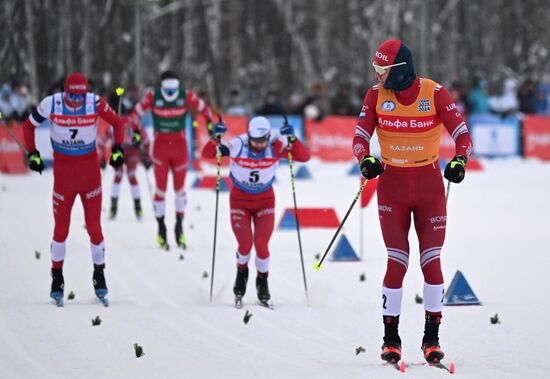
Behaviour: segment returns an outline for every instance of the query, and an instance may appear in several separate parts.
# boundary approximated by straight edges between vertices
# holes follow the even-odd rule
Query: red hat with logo
[[[391,68],[388,76],[383,86],[383,88],[401,91],[410,87],[416,78],[416,72],[412,52],[408,46],[398,39],[391,39],[383,42],[376,51],[374,61],[375,65],[384,66],[396,65]]]
[[[376,51],[374,61],[377,65],[382,66],[386,66],[394,64],[395,59],[401,47],[401,41],[397,39],[392,39],[384,42],[380,45]]]
[[[88,89],[88,83],[87,79],[85,75],[79,72],[72,72],[67,78],[64,85],[64,91],[73,94],[86,94]]]

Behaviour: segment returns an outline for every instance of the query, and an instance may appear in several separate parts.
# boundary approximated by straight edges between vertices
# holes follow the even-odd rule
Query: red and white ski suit
[[[102,192],[100,169],[96,146],[98,118],[102,118],[114,127],[115,144],[123,143],[124,126],[122,121],[103,98],[93,93],[87,93],[85,103],[77,109],[70,108],[65,102],[63,93],[57,93],[43,99],[25,122],[24,127],[25,144],[29,151],[36,150],[34,131],[36,127],[46,120],[50,121],[50,133],[53,150],[53,164],[54,180],[52,201],[55,224],[51,250],[52,259],[54,268],[61,268],[65,257],[65,242],[69,231],[71,211],[75,199],[78,194],[83,205],[86,227],[91,243],[92,259],[95,264],[104,264],[104,240],[101,227],[101,214]]]
[[[424,291],[426,311],[440,315],[443,284],[440,257],[445,237],[446,223],[445,191],[438,160],[441,134],[444,126],[456,142],[456,154],[469,158],[472,142],[462,115],[457,111],[453,98],[444,87],[430,80],[417,77],[413,84],[407,89],[399,92],[385,89],[378,85],[373,86],[366,94],[353,141],[353,149],[358,161],[370,153],[370,140],[376,128],[382,152],[381,160],[385,170],[378,182],[378,203],[380,224],[388,255],[387,268],[383,285],[384,315],[397,316],[400,312],[403,280],[408,266],[410,249],[408,239],[412,213],[419,242],[420,261],[425,283]]]
[[[124,141],[122,145],[124,150],[124,165],[115,169],[115,174],[113,178],[113,182],[111,192],[111,197],[118,198],[120,191],[120,184],[124,174],[124,170],[126,170],[126,175],[130,184],[132,197],[134,199],[140,199],[140,189],[136,174],[136,170],[139,163],[143,160],[150,161],[150,141],[145,129],[140,129],[141,141],[141,147],[136,147],[133,142],[133,133],[134,129],[131,124],[129,116],[120,116],[123,121],[125,126]],[[105,152],[112,138],[112,134],[108,129],[107,131],[98,137],[98,150],[100,161],[106,162]]]
[[[230,194],[231,225],[238,242],[237,260],[240,267],[247,266],[253,243],[256,251],[256,267],[258,272],[266,274],[269,270],[270,254],[268,244],[274,229],[275,209],[275,195],[272,187],[279,159],[288,157],[288,146],[287,142],[272,136],[268,145],[262,152],[255,152],[249,147],[248,136],[243,134],[228,143],[231,161],[230,168],[230,175],[233,184]],[[291,153],[294,161],[305,162],[310,159],[310,153],[300,141],[296,139],[291,146]],[[204,158],[216,158],[216,141],[211,141],[203,147],[202,154]],[[251,227],[254,223],[254,233]]]
[[[176,215],[183,215],[186,207],[185,179],[187,171],[188,157],[188,151],[185,133],[185,129],[174,132],[164,130],[158,127],[154,121],[154,138],[152,152],[152,158],[156,183],[156,188],[154,197],[155,217],[163,217],[165,213],[165,197],[169,170],[173,176],[173,186],[175,193],[175,205]],[[163,102],[162,98],[155,100],[155,93],[160,93],[158,88],[154,91],[148,91],[132,111],[132,118],[135,120],[144,115],[145,111],[152,110],[154,120],[169,118],[183,124],[188,111],[199,111],[209,123],[212,118],[212,113],[205,101],[199,97],[191,90],[179,89],[185,93],[181,103],[174,107],[170,108],[158,103]]]

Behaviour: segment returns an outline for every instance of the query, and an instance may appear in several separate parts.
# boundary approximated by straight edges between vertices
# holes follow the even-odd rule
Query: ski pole
[[[323,262],[331,247],[342,228],[347,219],[355,204],[361,195],[365,187],[368,182],[368,179],[365,179],[358,192],[354,198],[348,210],[329,244],[320,261],[315,263],[314,267],[317,271],[320,269]]]
[[[308,290],[305,270],[304,263],[300,231],[299,222],[297,202],[296,198],[295,183],[293,165],[293,161],[291,149],[292,143],[289,136],[287,140],[288,144],[288,157],[290,173],[291,185],[294,206],[294,210],[296,221],[296,228],[298,239],[299,248],[303,278],[304,282],[304,286],[306,294],[306,298],[309,302]],[[282,116],[284,116],[284,121],[285,125],[288,125],[286,114]]]
[[[446,204],[448,203],[448,199],[450,191],[451,182],[452,181],[448,180],[448,184],[447,185],[445,198],[446,200]]]
[[[0,122],[5,129],[11,137],[17,144],[24,153],[28,156],[29,152],[28,151],[25,147],[17,138],[9,128],[6,123],[2,122]],[[0,113],[0,121],[3,117],[1,111]]]
[[[212,265],[211,271],[210,294],[210,302],[212,302],[212,298],[214,278],[215,257],[216,249],[217,229],[219,197],[221,176],[221,158],[222,158],[220,146],[220,141],[218,138],[216,149],[217,164],[216,165],[217,170],[216,181],[216,191],[215,212],[214,231],[213,242]],[[222,123],[222,118],[218,113],[219,123]]]
[[[122,95],[123,95],[125,91],[124,88],[120,87],[117,87],[115,91],[118,97],[118,113],[119,117],[121,113],[121,109]]]

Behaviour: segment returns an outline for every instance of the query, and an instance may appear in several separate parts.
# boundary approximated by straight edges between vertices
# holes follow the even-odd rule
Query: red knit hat
[[[88,89],[88,82],[85,75],[79,72],[72,72],[67,78],[65,82],[64,88],[65,92],[76,94],[86,94]]]
[[[374,63],[380,66],[386,66],[394,64],[395,59],[401,47],[401,41],[397,39],[392,39],[384,42],[379,46],[375,54]]]

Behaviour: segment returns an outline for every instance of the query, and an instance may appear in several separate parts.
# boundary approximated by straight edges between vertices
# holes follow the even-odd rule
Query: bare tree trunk
[[[29,77],[29,89],[32,101],[36,102],[38,98],[38,93],[39,89],[37,71],[37,64],[34,40],[34,23],[33,0],[25,0],[25,13],[26,25],[25,32],[27,44],[27,57],[28,63],[27,70]]]
[[[137,86],[141,88],[141,38],[141,7],[140,0],[136,0],[134,6],[134,69],[134,81]]]
[[[93,17],[89,14],[85,14],[83,18],[82,31],[82,37],[79,42],[79,48],[81,55],[81,68],[84,74],[88,75],[92,75],[92,56],[93,52],[91,39],[92,35],[92,23]],[[91,5],[90,0],[82,0],[82,6],[90,12],[91,10]]]
[[[210,80],[209,87],[209,92],[211,93],[213,101],[217,104],[220,104],[220,84],[215,56],[212,43],[211,35],[208,24],[207,14],[207,10],[203,0],[198,0],[198,15],[200,22],[203,41],[203,47],[206,53],[206,58],[209,65]]]

